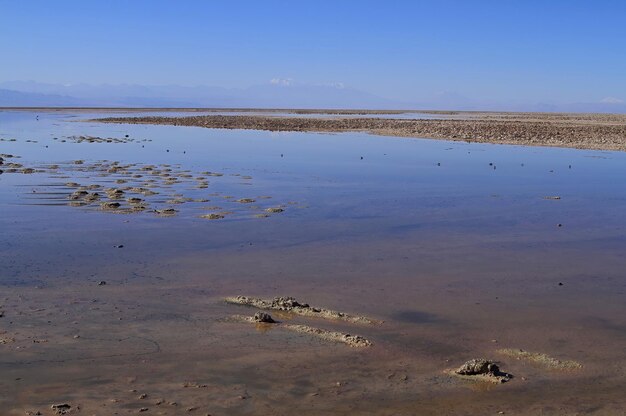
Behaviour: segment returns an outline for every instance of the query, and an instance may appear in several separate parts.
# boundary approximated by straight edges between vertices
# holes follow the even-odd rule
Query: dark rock
[[[254,318],[255,322],[264,323],[276,323],[276,322],[268,313],[262,312],[259,312],[255,313]]]
[[[499,367],[493,362],[489,360],[483,359],[472,359],[465,363],[455,371],[457,374],[464,375],[470,375],[487,374],[496,375],[500,373]]]
[[[63,415],[67,413],[71,410],[72,406],[71,405],[66,403],[61,403],[63,404],[55,404],[51,405],[51,409],[54,410],[57,415]]]

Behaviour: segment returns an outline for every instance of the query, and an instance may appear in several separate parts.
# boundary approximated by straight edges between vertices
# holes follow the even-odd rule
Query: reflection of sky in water
[[[339,222],[354,234],[365,235],[369,232],[390,233],[418,228],[523,233],[534,231],[539,233],[552,232],[555,224],[562,223],[569,227],[575,224],[578,232],[602,232],[612,234],[625,223],[626,190],[622,180],[626,172],[625,153],[548,148],[507,146],[402,138],[380,137],[356,133],[335,134],[272,132],[241,130],[218,130],[188,127],[105,124],[75,121],[98,116],[86,113],[40,113],[38,122],[32,112],[0,112],[0,138],[17,138],[18,142],[0,142],[0,153],[13,153],[23,156],[22,163],[70,161],[74,159],[97,160],[105,159],[152,164],[181,164],[182,169],[220,171],[254,176],[252,189],[210,178],[211,186],[202,192],[210,193],[217,190],[240,197],[269,194],[281,201],[296,201],[309,205],[307,209],[291,209],[284,216],[301,222],[326,220]],[[135,139],[150,139],[154,141],[120,144],[59,143],[51,138],[75,135],[87,135],[121,138],[126,134]],[[19,202],[15,188],[9,185],[43,182],[38,175],[5,175],[0,176],[0,196],[7,202]],[[28,207],[34,213],[50,218],[53,212]],[[560,195],[561,201],[543,200],[543,196]],[[24,209],[5,205],[3,210]],[[39,143],[25,143],[26,138]]]

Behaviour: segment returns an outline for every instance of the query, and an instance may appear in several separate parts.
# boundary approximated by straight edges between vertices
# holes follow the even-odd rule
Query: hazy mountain
[[[0,106],[29,106],[45,105],[56,106],[77,105],[100,106],[141,107],[211,107],[320,108],[400,108],[402,104],[354,89],[331,85],[312,85],[300,84],[290,85],[272,84],[255,86],[243,89],[232,89],[205,86],[189,87],[172,85],[156,86],[130,85],[126,84],[114,85],[92,85],[86,84],[64,85],[19,81],[0,83]]]
[[[609,96],[596,103],[536,103],[509,101],[509,102],[477,100],[452,92],[443,92],[422,100],[411,102],[394,101],[341,85],[316,85],[295,83],[291,80],[274,79],[271,83],[238,89],[207,86],[197,86],[193,87],[173,85],[152,86],[127,84],[110,85],[74,84],[70,85],[50,84],[27,81],[0,82],[0,106],[83,106],[106,107],[201,107],[236,108],[346,108],[371,109],[427,109],[440,110],[581,112],[626,113],[626,103],[620,99]]]
[[[13,106],[17,107],[38,106],[84,106],[88,104],[82,100],[75,97],[64,96],[57,94],[46,94],[30,92],[26,92],[4,89],[0,89],[0,106],[8,107]]]

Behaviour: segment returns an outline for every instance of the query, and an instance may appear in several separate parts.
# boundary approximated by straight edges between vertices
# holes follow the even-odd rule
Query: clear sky
[[[241,87],[267,83],[275,77],[310,84],[340,83],[396,100],[416,100],[445,91],[483,100],[550,100],[560,102],[597,102],[609,96],[626,101],[626,1],[495,0],[491,1],[319,1],[136,1],[61,1],[0,0],[0,81],[27,80],[55,83],[115,83],[201,85]]]

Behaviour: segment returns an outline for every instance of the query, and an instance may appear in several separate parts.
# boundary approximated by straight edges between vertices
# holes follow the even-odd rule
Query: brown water
[[[78,121],[95,115],[59,113],[0,112],[0,140],[0,152],[22,156],[5,160],[0,180],[0,337],[0,415],[23,415],[26,411],[53,414],[51,403],[70,403],[76,414],[145,414],[249,415],[254,414],[532,414],[624,414],[626,374],[626,184],[626,155],[619,153],[470,144],[346,134],[277,133],[154,126],[107,125]],[[264,297],[289,295],[311,304],[385,320],[382,325],[362,326],[272,313],[281,320],[363,335],[373,342],[372,348],[355,349],[283,330],[223,321],[232,314],[254,314],[252,309],[225,304],[222,297],[240,294]],[[68,181],[112,187],[140,186],[149,175],[133,178],[144,166],[168,164],[181,182],[166,185],[160,176],[146,210],[121,215],[99,209],[99,205],[70,206]],[[515,378],[501,386],[460,380],[443,373],[476,356],[494,359]],[[499,348],[517,348],[583,364],[581,370],[556,370],[498,354]],[[126,143],[77,143],[69,137],[80,135],[134,139]],[[103,174],[96,165],[119,161],[130,173]],[[31,174],[7,172],[9,160],[43,171]],[[229,213],[217,221],[198,218],[216,206]],[[196,177],[207,171],[225,174],[208,178],[208,187],[198,189]],[[167,204],[173,195],[210,201]],[[150,211],[173,206],[177,215],[165,218]],[[266,208],[281,206],[285,212],[257,218]],[[257,199],[249,205],[236,202],[239,198]]]

